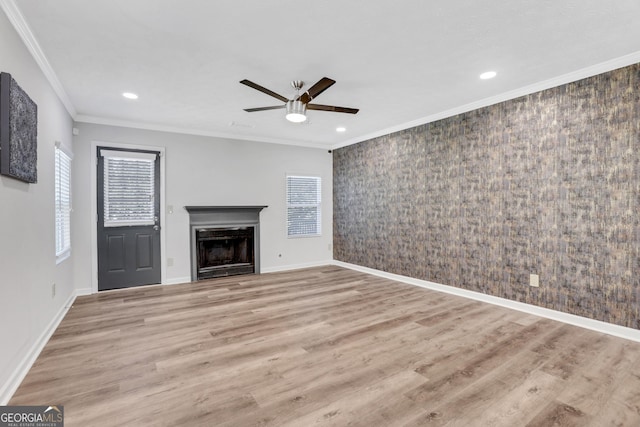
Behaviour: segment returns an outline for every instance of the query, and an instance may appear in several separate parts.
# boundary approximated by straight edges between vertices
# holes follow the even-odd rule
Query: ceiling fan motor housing
[[[286,104],[286,119],[293,122],[304,122],[306,119],[306,104],[298,100],[289,100]]]

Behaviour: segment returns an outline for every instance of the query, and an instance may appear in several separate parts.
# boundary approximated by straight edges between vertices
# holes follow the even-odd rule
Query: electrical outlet
[[[174,259],[170,257],[166,259],[167,263],[167,267],[172,267],[174,264]]]
[[[330,242],[328,245],[328,250],[331,251],[332,249],[332,245]]]
[[[536,274],[530,274],[530,286],[533,287],[539,287],[539,276]]]
[[[55,298],[56,292],[56,285],[54,282],[52,285],[52,298]]]

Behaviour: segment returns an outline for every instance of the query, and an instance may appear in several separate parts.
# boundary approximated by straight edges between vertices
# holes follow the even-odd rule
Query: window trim
[[[54,196],[55,248],[56,264],[59,264],[70,257],[72,248],[71,239],[71,227],[73,207],[72,176],[72,169],[73,153],[66,145],[56,140],[54,152]],[[60,180],[61,177],[59,172],[58,165],[61,160],[68,162],[68,177],[67,188],[69,197],[69,201],[66,214],[61,210],[62,206],[58,207],[59,194],[62,190],[62,183]],[[58,226],[58,221],[59,215],[67,215],[69,227],[66,231],[67,235],[63,237],[59,234],[61,230]],[[68,236],[68,244],[59,250],[57,250],[61,239],[65,241]]]
[[[322,177],[318,175],[287,174],[285,178],[286,225],[286,230],[287,238],[291,239],[321,237],[322,235]],[[317,233],[307,234],[290,234],[289,219],[289,209],[293,207],[305,207],[303,206],[312,207],[316,207],[316,215]],[[317,203],[311,204],[289,204],[289,182],[290,178],[300,178],[313,179],[317,181]]]

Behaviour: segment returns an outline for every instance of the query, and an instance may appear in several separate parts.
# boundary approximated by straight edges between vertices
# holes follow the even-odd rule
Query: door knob
[[[158,231],[160,228],[160,226],[156,225],[153,226],[154,231]]]

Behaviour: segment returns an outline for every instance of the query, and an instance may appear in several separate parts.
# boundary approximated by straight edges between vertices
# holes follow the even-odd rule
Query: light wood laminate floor
[[[403,284],[338,267],[331,266],[280,273],[233,277],[183,285],[146,287],[78,297],[9,404],[64,404],[66,426],[393,426],[640,426],[640,344],[495,306]]]

